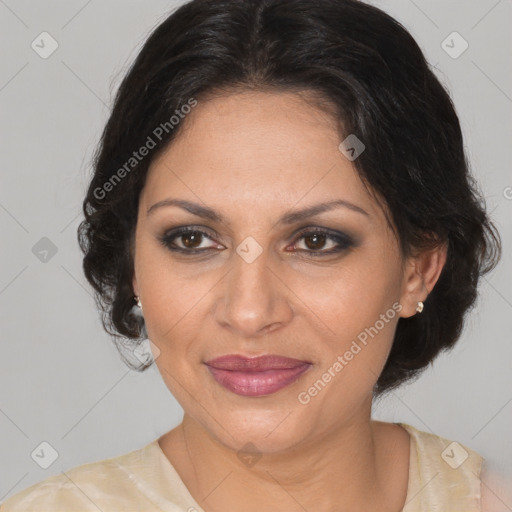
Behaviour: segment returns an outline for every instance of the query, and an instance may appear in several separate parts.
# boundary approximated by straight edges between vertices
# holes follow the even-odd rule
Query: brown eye
[[[320,250],[325,245],[326,239],[327,238],[325,234],[321,234],[315,233],[304,237],[305,242],[307,247],[312,250],[317,251],[315,250]]]
[[[354,245],[353,241],[349,236],[342,233],[333,233],[324,229],[311,229],[300,233],[295,244],[295,250],[302,252],[309,253],[314,256],[318,256],[327,255],[344,251]],[[300,247],[299,241],[303,240],[303,247]]]
[[[181,240],[182,241],[184,246],[188,248],[196,248],[199,246],[203,236],[201,233],[197,232],[190,232],[192,233],[187,233],[180,236]]]
[[[196,253],[205,252],[215,247],[212,245],[204,245],[204,242],[209,240],[213,242],[210,236],[206,233],[200,230],[192,228],[182,228],[170,232],[159,238],[160,242],[169,250],[187,253]]]

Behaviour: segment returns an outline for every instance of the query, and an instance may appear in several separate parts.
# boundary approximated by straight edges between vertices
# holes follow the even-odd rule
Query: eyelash
[[[323,228],[316,228],[303,228],[297,235],[294,244],[295,246],[298,240],[305,238],[312,235],[326,235],[326,240],[330,239],[336,243],[339,247],[328,250],[316,250],[298,249],[298,251],[305,252],[316,257],[320,257],[341,252],[348,249],[354,245],[353,241],[349,236],[342,234],[336,234]],[[190,255],[194,255],[206,252],[213,248],[197,249],[189,249],[173,246],[173,240],[187,234],[199,234],[213,241],[211,237],[206,232],[194,227],[184,227],[169,232],[160,237],[159,240],[165,248],[173,252],[178,252]]]

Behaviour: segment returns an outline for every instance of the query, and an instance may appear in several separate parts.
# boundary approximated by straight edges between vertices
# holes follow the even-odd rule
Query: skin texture
[[[182,424],[160,438],[159,444],[197,501],[207,511],[287,511],[402,510],[408,481],[409,435],[400,426],[371,420],[372,389],[389,355],[397,320],[414,315],[418,301],[425,300],[440,274],[446,258],[445,246],[402,261],[398,244],[379,205],[361,183],[352,163],[337,149],[341,141],[335,120],[297,93],[251,92],[230,93],[201,102],[187,117],[180,136],[152,162],[140,200],[135,240],[134,293],[140,297],[149,337],[161,352],[155,362],[168,388],[185,410]],[[231,353],[248,355],[275,354],[312,362],[311,368],[288,387],[264,397],[243,397],[226,390],[213,379],[203,361]],[[368,342],[306,405],[297,400],[300,392],[307,391],[367,327],[373,326],[397,302],[402,308]],[[212,248],[202,256],[172,253],[158,238],[180,226],[195,226],[209,235],[195,240],[191,248]],[[342,207],[291,225],[279,225],[277,219],[289,212],[340,198],[365,209],[367,215]],[[311,250],[327,251],[338,245],[330,238],[317,240],[295,234],[303,227],[318,227],[342,232],[352,237],[355,243],[336,254],[313,256]],[[203,219],[175,206],[156,208],[148,215],[151,205],[168,198],[184,199],[214,209],[224,217],[224,223]],[[235,250],[248,237],[254,237],[263,252],[249,264]],[[261,456],[254,465],[243,464],[236,453],[251,442]],[[187,236],[174,238],[174,244],[183,248],[192,242]]]

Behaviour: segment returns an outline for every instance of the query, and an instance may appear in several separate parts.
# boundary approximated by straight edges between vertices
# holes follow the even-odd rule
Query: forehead
[[[377,205],[361,182],[354,166],[339,150],[340,134],[337,119],[305,97],[294,93],[243,92],[214,97],[199,103],[185,119],[178,137],[151,163],[143,196],[147,207],[170,196],[180,195],[196,202],[201,201],[218,210],[226,210],[228,206],[256,211],[262,209],[288,209],[300,202],[302,207],[321,201],[344,199],[356,203],[368,211],[376,211]]]

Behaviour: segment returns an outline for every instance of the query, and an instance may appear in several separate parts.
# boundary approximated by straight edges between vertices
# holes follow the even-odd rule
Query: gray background
[[[76,233],[90,169],[90,158],[107,117],[116,86],[152,28],[178,3],[161,0],[56,1],[0,0],[0,32],[2,38],[0,76],[0,131],[1,150],[0,221],[1,235],[0,297],[1,345],[0,371],[0,501],[34,483],[80,464],[111,457],[142,447],[180,422],[183,412],[164,385],[155,366],[142,375],[125,367],[108,336],[103,332],[89,287],[83,277]],[[402,22],[419,42],[443,83],[450,89],[463,126],[468,153],[492,215],[504,238],[504,258],[495,272],[482,281],[479,303],[469,317],[462,339],[451,353],[442,355],[422,377],[376,405],[373,417],[387,421],[402,421],[468,445],[499,466],[512,462],[512,339],[508,322],[512,315],[512,187],[511,160],[512,88],[510,63],[512,4],[511,0],[388,0],[374,2]],[[440,44],[455,30],[469,43],[469,48],[455,60],[446,53]],[[45,60],[31,48],[31,43],[43,31],[49,32],[60,46]],[[58,452],[58,459],[46,469],[40,468],[30,454],[45,440]],[[43,236],[50,239],[58,251],[44,263],[31,251]]]

